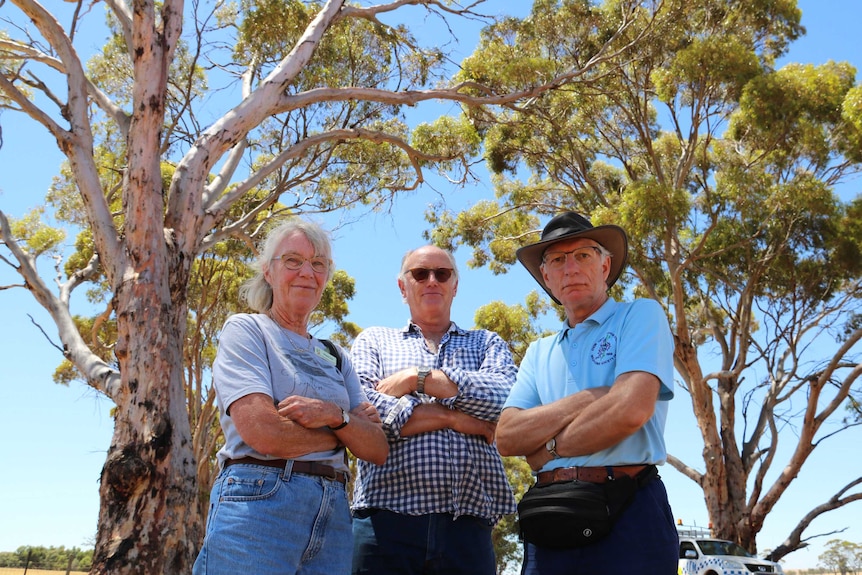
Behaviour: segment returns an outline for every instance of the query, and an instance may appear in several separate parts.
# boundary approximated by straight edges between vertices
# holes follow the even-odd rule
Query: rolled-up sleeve
[[[451,398],[441,399],[441,403],[451,408],[455,408],[474,417],[490,421],[496,421],[517,376],[517,370],[508,346],[497,334],[486,331],[470,332],[466,335],[453,335],[453,339],[459,337],[477,340],[466,342],[461,346],[453,342],[451,346],[451,357],[439,368],[458,386],[458,394]],[[475,338],[474,333],[482,334],[482,338]]]

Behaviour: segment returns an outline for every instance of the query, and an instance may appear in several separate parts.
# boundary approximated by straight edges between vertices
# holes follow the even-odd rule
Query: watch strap
[[[343,409],[341,409],[342,415],[342,422],[338,425],[334,427],[330,426],[329,427],[330,430],[335,431],[339,430],[345,427],[350,422],[350,418],[348,413]]]
[[[545,446],[547,450],[554,459],[558,459],[560,457],[556,450],[556,440],[557,439],[553,438],[547,442]]]
[[[431,368],[425,367],[418,367],[417,370],[417,384],[416,393],[425,393],[424,389],[425,387],[425,381],[427,377],[431,372]]]

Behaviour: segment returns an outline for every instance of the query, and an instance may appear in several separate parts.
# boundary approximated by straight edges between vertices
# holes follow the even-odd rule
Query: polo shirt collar
[[[619,303],[609,297],[599,309],[585,319],[582,323],[591,322],[598,325],[602,325],[613,315],[615,308]],[[568,320],[563,320],[561,328],[557,335],[557,339],[561,341],[567,338],[569,333],[575,328],[568,325]]]

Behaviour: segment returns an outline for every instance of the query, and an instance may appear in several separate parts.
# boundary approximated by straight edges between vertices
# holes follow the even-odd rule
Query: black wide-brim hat
[[[627,260],[628,250],[628,242],[626,233],[621,227],[614,225],[602,225],[594,227],[588,219],[578,213],[569,211],[560,214],[551,219],[543,230],[540,241],[520,248],[516,253],[518,259],[554,301],[560,303],[545,283],[540,267],[545,250],[552,244],[562,240],[577,238],[587,238],[592,239],[609,251],[612,255],[609,274],[607,280],[607,288],[613,286],[621,274]]]

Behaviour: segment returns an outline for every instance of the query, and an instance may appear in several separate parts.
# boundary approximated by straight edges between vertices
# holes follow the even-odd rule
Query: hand
[[[334,403],[302,396],[293,395],[287,397],[277,404],[276,408],[279,414],[308,429],[316,429],[331,426],[338,426],[341,422],[341,408]]]
[[[418,376],[416,368],[405,368],[381,380],[376,384],[375,389],[379,392],[390,396],[399,398],[412,393],[416,385],[416,381]]]
[[[489,445],[493,443],[496,427],[496,423],[491,422],[476,418],[458,410],[450,410],[450,416],[452,420],[449,427],[454,430],[467,435],[471,435],[484,436],[485,440]]]
[[[533,471],[538,471],[549,461],[553,459],[552,455],[548,451],[544,446],[536,451],[526,456],[526,461],[530,466]]]
[[[351,415],[364,418],[376,424],[382,424],[382,421],[377,410],[374,405],[369,402],[362,402],[350,411]]]

